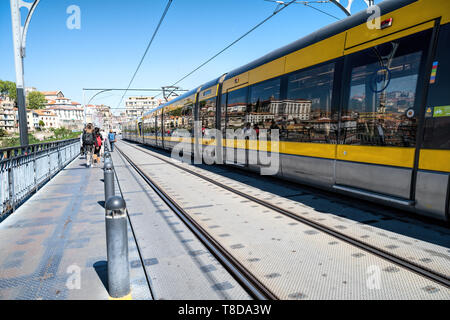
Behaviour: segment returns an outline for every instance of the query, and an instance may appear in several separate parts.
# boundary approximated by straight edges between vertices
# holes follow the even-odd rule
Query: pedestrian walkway
[[[104,206],[103,172],[100,167],[86,168],[84,159],[77,158],[40,190],[13,214],[0,224],[0,299],[22,299],[26,300],[53,299],[61,300],[76,299],[90,300],[95,299],[109,299],[107,288],[106,267],[105,216]],[[130,276],[133,299],[152,299],[150,291],[131,230],[129,228]]]

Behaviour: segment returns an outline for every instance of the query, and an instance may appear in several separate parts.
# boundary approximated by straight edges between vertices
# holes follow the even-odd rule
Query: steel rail
[[[358,248],[382,258],[388,261],[444,286],[450,289],[450,281],[449,277],[429,269],[424,268],[421,266],[412,262],[392,254],[386,251],[361,241],[357,239],[337,231],[317,222],[301,217],[294,213],[288,210],[272,204],[268,202],[244,193],[214,180],[192,170],[185,168],[159,156],[153,154],[147,151],[141,149],[129,143],[126,144],[144,153],[156,158],[193,175],[224,189],[252,201],[309,226],[350,244]]]
[[[170,208],[186,225],[215,257],[236,280],[252,297],[258,300],[278,300],[279,298],[260,281],[244,266],[236,259],[216,240],[202,227],[171,197],[151,178],[116,145],[116,149],[120,154],[135,170],[144,180]]]

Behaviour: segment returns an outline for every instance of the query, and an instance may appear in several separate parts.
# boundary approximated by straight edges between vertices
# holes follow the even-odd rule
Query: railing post
[[[60,145],[61,144],[57,143],[57,147],[58,159],[58,171],[61,170],[62,166],[62,162],[60,152]]]
[[[129,269],[128,246],[127,226],[126,207],[125,201],[120,196],[115,196],[108,199],[105,206],[106,216],[105,214],[106,230],[107,256],[107,269],[109,294],[112,299],[131,299],[130,278]]]
[[[8,175],[9,195],[9,200],[12,211],[13,213],[15,210],[15,199],[14,180],[13,160],[12,158],[10,161],[10,167],[8,170]]]
[[[51,164],[50,153],[50,149],[48,145],[47,144],[47,149],[48,165],[48,178],[52,177],[51,176]]]
[[[36,158],[37,150],[36,152],[37,146],[33,147],[33,160],[34,178],[34,192],[36,192],[38,191],[37,182],[37,165]]]

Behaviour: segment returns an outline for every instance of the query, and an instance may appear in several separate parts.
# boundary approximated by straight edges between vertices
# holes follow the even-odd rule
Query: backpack
[[[94,143],[94,137],[93,133],[88,133],[86,132],[83,137],[83,143],[86,145],[93,145]]]
[[[96,142],[96,147],[101,147],[102,143],[102,140],[100,134],[98,137],[97,135]]]

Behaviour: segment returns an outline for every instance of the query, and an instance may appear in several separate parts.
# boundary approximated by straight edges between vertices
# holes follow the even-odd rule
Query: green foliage
[[[178,108],[178,109],[171,110],[168,114],[171,116],[181,116],[182,114],[182,108]]]
[[[52,137],[48,138],[43,141],[38,140],[34,135],[28,133],[29,144],[39,144],[43,143],[48,142],[78,138],[81,134],[81,132],[73,132],[65,128],[59,128],[51,130],[54,134]],[[5,148],[14,147],[20,146],[20,139],[21,138],[17,137],[10,138],[4,139],[3,138],[1,148]]]
[[[39,123],[39,125],[41,128],[46,126],[45,125],[45,124],[43,120],[40,120]]]
[[[4,137],[8,135],[7,131],[5,131],[5,130],[0,128],[0,137]]]
[[[9,96],[12,100],[16,101],[17,95],[16,89],[16,85],[15,83],[10,81],[6,81],[0,80],[0,95],[5,96]]]
[[[36,91],[32,91],[34,92],[30,92],[27,97],[27,107],[30,109],[42,109],[44,108],[46,104],[46,100],[44,95],[40,92]]]

